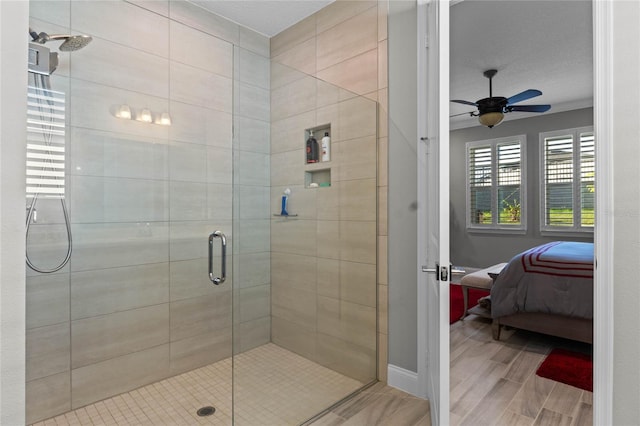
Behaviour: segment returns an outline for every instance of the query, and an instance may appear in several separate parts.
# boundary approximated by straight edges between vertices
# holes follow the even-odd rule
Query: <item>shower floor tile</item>
[[[243,353],[233,359],[226,359],[75,410],[35,424],[33,426],[90,425],[232,425],[231,374],[232,363],[235,370],[235,424],[241,426],[278,426],[299,424],[364,385],[359,382],[270,343]],[[213,406],[216,410],[213,415],[206,417],[197,416],[197,410],[205,406]]]

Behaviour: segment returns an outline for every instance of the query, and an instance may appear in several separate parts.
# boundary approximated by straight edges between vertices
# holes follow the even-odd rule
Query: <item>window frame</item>
[[[545,132],[539,133],[539,177],[540,199],[539,198],[540,229],[541,235],[556,235],[565,234],[569,235],[584,234],[589,234],[593,235],[595,226],[583,226],[581,219],[581,179],[580,156],[581,152],[580,139],[580,135],[586,133],[592,133],[594,140],[594,166],[595,164],[595,147],[596,139],[593,125]],[[546,144],[545,142],[547,138],[559,137],[560,136],[572,136],[572,194],[573,226],[566,226],[550,225],[546,223],[546,208],[547,202],[546,191]]]
[[[524,234],[527,232],[527,153],[526,144],[527,139],[525,134],[521,134],[511,136],[484,140],[467,142],[465,149],[465,163],[466,167],[465,174],[466,202],[465,216],[466,218],[466,231],[477,233],[491,233]],[[520,224],[515,225],[498,223],[500,209],[498,205],[498,196],[499,182],[497,178],[498,162],[497,151],[498,153],[498,146],[518,142],[520,145]],[[479,224],[471,222],[471,187],[470,164],[470,150],[479,147],[491,147],[491,167],[492,171],[491,192],[491,200],[492,224]]]

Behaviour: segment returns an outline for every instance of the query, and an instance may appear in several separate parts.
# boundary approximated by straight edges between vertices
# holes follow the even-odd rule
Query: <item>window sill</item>
[[[526,228],[509,229],[510,228],[483,228],[467,227],[466,229],[467,233],[478,234],[494,234],[517,235],[524,235],[528,232]]]
[[[593,238],[594,233],[594,229],[547,229],[541,229],[540,234],[541,236],[564,237],[574,237]]]

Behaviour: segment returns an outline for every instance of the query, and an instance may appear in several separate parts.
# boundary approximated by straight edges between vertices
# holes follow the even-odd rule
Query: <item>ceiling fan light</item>
[[[483,125],[491,128],[501,123],[505,115],[501,112],[487,112],[479,116],[479,122]]]

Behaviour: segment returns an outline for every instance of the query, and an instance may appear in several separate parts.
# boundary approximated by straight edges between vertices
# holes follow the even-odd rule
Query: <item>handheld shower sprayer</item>
[[[291,188],[287,188],[283,191],[283,195],[281,201],[281,211],[280,215],[283,216],[289,216],[289,214],[287,210],[287,204],[288,198],[291,193]]]
[[[44,32],[38,33],[29,27],[29,34],[33,40],[29,43],[28,52],[29,89],[33,91],[36,106],[34,110],[36,126],[40,126],[37,133],[44,139],[34,142],[43,148],[38,155],[44,155],[42,174],[50,173],[46,176],[51,176],[52,168],[56,174],[60,172],[59,164],[54,164],[54,155],[59,155],[60,147],[52,147],[61,141],[54,141],[54,137],[61,137],[64,144],[64,130],[60,130],[56,121],[61,119],[61,125],[64,129],[64,113],[54,107],[54,102],[58,101],[52,94],[50,82],[50,77],[58,65],[58,52],[52,52],[44,44],[50,41],[64,40],[58,50],[68,52],[79,50],[91,42],[92,37],[85,35],[49,35]],[[30,192],[33,197],[27,208],[26,229],[26,235],[27,245],[25,255],[27,265],[33,270],[40,273],[51,273],[61,270],[70,260],[73,246],[70,220],[64,196],[59,197],[64,217],[67,236],[67,250],[64,259],[57,265],[49,269],[36,265],[31,261],[28,248],[30,225],[36,222],[37,211],[36,206],[40,197],[47,197],[46,189],[40,192],[40,182],[36,189]],[[64,163],[61,170],[64,176]],[[62,98],[62,105],[64,108],[64,98]]]

